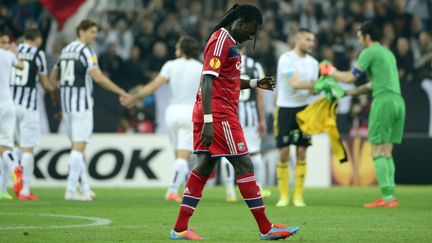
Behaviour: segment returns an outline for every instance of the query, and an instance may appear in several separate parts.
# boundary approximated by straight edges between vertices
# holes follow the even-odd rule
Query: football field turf
[[[0,200],[0,242],[168,242],[169,233],[175,222],[179,207],[179,204],[162,200],[166,189],[95,189],[98,197],[95,202],[72,202],[63,200],[64,189],[34,189],[42,200],[35,202],[12,201]],[[290,225],[298,225],[302,228],[296,236],[289,238],[285,241],[316,242],[432,242],[432,187],[408,186],[399,186],[397,190],[399,208],[362,209],[362,203],[374,200],[378,193],[378,188],[351,188],[307,189],[305,193],[305,199],[308,206],[304,208],[296,208],[289,206],[281,209],[274,206],[277,200],[277,191],[273,188],[271,197],[265,200],[268,215],[272,222]],[[196,229],[199,234],[214,242],[257,242],[259,238],[257,226],[245,203],[241,200],[235,203],[226,203],[224,187],[205,188],[203,197],[190,223],[191,227]]]

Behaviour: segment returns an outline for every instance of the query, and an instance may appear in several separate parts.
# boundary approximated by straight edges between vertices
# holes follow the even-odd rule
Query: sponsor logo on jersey
[[[214,69],[218,69],[220,67],[221,63],[219,59],[217,58],[212,58],[209,63],[210,67],[212,67]]]

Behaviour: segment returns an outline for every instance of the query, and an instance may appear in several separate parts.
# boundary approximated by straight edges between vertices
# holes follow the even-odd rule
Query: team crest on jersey
[[[245,144],[242,142],[241,142],[237,144],[238,146],[239,151],[244,151],[245,147]]]
[[[214,69],[218,69],[220,67],[221,63],[219,59],[217,58],[213,58],[211,59],[210,60],[209,65]]]

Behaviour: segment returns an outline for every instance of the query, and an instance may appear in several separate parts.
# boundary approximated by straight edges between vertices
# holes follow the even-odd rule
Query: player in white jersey
[[[249,152],[254,168],[254,172],[256,176],[257,184],[261,187],[261,196],[266,197],[270,195],[270,191],[262,189],[264,182],[264,169],[263,160],[260,152],[262,138],[266,133],[266,127],[264,104],[264,91],[260,89],[244,89],[240,91],[240,98],[238,111],[238,115],[247,143]],[[254,59],[245,55],[246,48],[243,44],[240,48],[241,56],[241,79],[247,80],[254,79],[260,79],[266,76],[260,63],[255,61]],[[225,172],[226,173],[222,173],[224,177],[224,183],[226,187],[227,202],[236,202],[236,195],[234,191],[234,180],[235,176],[233,167],[226,158],[221,158],[221,165]]]
[[[18,46],[18,57],[23,63],[24,69],[13,68],[12,71],[10,87],[15,106],[16,114],[15,141],[22,153],[20,159],[23,173],[23,182],[22,189],[17,188],[15,192],[20,200],[38,200],[37,196],[30,192],[30,181],[32,176],[34,165],[34,159],[33,148],[39,144],[40,135],[39,114],[37,100],[37,83],[40,82],[45,91],[53,93],[57,87],[49,82],[45,53],[39,47],[42,42],[41,33],[35,28],[25,29],[24,38],[24,42]]]
[[[197,61],[199,54],[199,47],[197,41],[191,37],[183,36],[178,41],[176,45],[176,59],[166,62],[161,69],[160,73],[150,83],[145,86],[140,88],[134,96],[132,102],[124,104],[130,107],[139,101],[153,93],[164,84],[168,83],[171,94],[169,105],[166,111],[165,118],[166,125],[168,129],[171,143],[175,151],[175,162],[171,180],[165,198],[167,200],[181,202],[181,198],[178,194],[178,189],[184,182],[189,172],[188,163],[193,147],[193,128],[191,118],[196,94],[198,90],[201,76],[202,63]]]
[[[104,75],[98,66],[97,57],[95,53],[89,46],[95,42],[98,29],[96,22],[89,20],[82,20],[76,28],[77,39],[64,47],[58,61],[53,70],[50,78],[57,83],[60,79],[60,94],[63,119],[67,128],[67,133],[72,143],[72,148],[69,160],[69,172],[65,197],[66,200],[84,200],[89,201],[95,199],[95,194],[91,191],[87,174],[87,168],[84,158],[84,152],[87,144],[90,140],[93,129],[93,101],[92,92],[93,80],[105,89],[117,94],[124,100],[129,101],[130,97],[124,90],[120,88]],[[81,178],[80,193],[76,192],[79,180]]]
[[[16,54],[9,50],[9,36],[3,33],[0,33],[0,152],[1,158],[0,160],[1,164],[0,168],[1,178],[0,182],[1,186],[0,199],[4,198],[7,199],[13,199],[7,192],[7,181],[9,168],[11,168],[14,174],[14,183],[15,181],[14,189],[20,187],[22,178],[22,169],[19,165],[18,159],[15,159],[11,149],[14,144],[14,138],[13,138],[15,126],[15,109],[10,91],[9,84],[11,75],[11,71],[14,66],[21,68],[23,68],[22,63],[18,61]]]
[[[289,155],[289,145],[296,145],[296,151],[295,186],[293,205],[299,207],[304,207],[303,192],[304,184],[306,173],[306,151],[311,141],[311,137],[301,131],[296,121],[296,114],[307,106],[311,102],[313,86],[318,78],[319,72],[319,64],[317,60],[309,54],[313,51],[315,44],[315,36],[309,29],[300,29],[296,35],[294,49],[281,55],[278,62],[277,71],[277,80],[278,86],[277,107],[274,118],[274,128],[277,145],[279,149],[279,163],[277,169],[278,186],[280,193],[280,198],[276,206],[287,206],[289,202],[288,183],[289,185],[289,169],[288,165]]]

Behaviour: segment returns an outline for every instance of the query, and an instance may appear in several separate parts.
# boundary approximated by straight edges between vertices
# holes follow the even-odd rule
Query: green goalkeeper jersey
[[[374,98],[378,95],[386,93],[401,94],[400,85],[397,66],[395,57],[391,51],[380,44],[376,43],[371,46],[365,49],[361,52],[356,64],[356,68],[357,67],[367,73],[369,79],[372,83],[372,95]]]

